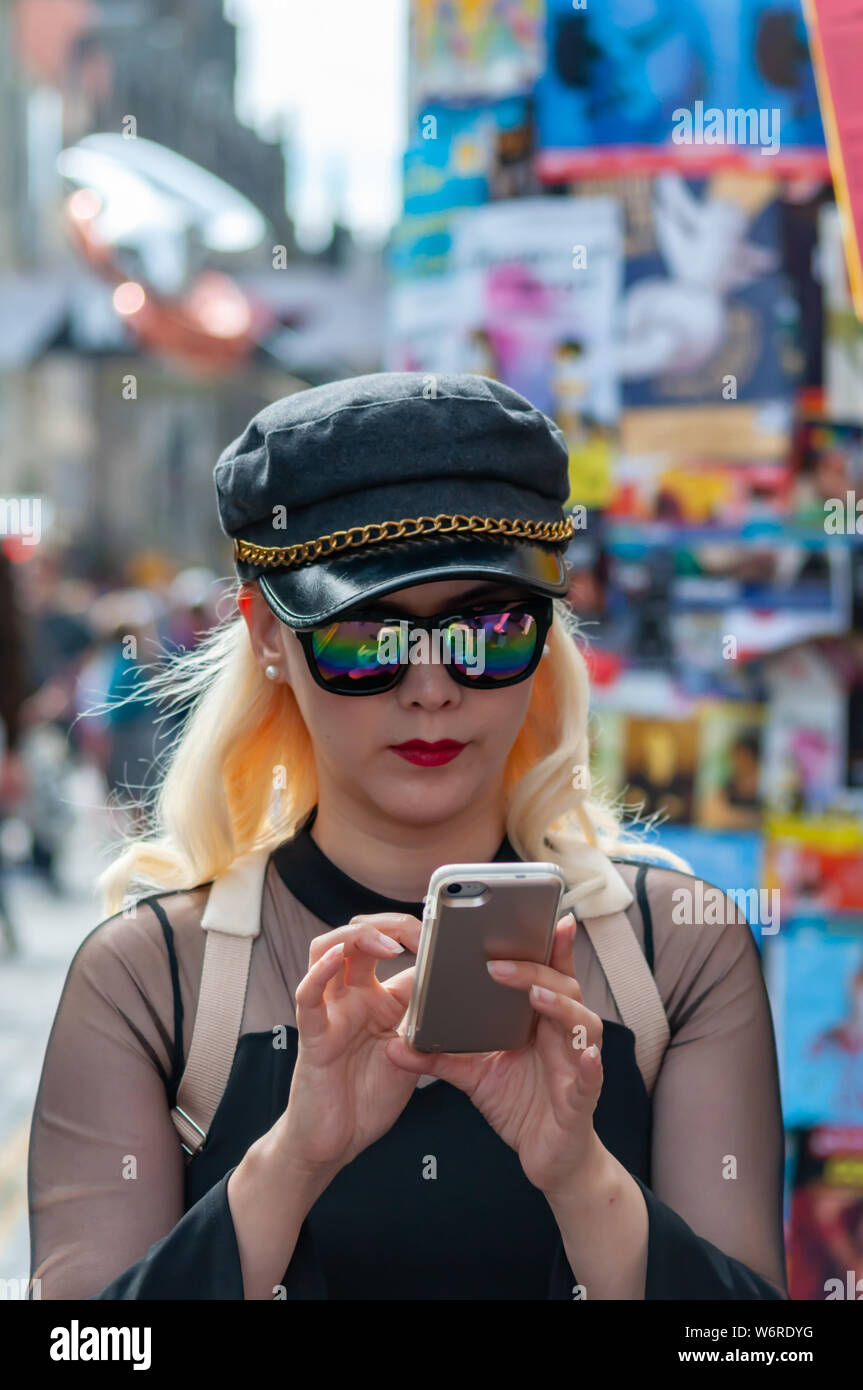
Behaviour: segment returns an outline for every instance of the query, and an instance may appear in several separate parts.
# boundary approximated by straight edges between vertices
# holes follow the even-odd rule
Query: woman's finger
[[[309,966],[321,959],[332,946],[341,943],[343,947],[346,965],[344,980],[345,986],[361,987],[369,984],[374,976],[377,962],[381,960],[389,960],[405,953],[405,947],[394,936],[371,925],[348,925],[314,939],[310,945],[309,954]]]
[[[602,1047],[602,1019],[567,996],[553,995],[549,1000],[539,997],[536,989],[530,989],[529,996],[536,1011],[553,1025],[553,1033],[537,1039],[537,1046],[541,1055],[549,1061],[563,1066],[570,1079],[563,1092],[564,1102],[577,1108],[583,1098],[596,1104],[603,1085]]]
[[[566,995],[582,1003],[582,995],[579,983],[574,974],[569,975],[554,968],[529,961],[488,960],[487,965],[490,975],[495,981],[508,987],[525,990],[535,985]]]
[[[422,927],[421,921],[412,915],[394,912],[383,912],[372,914],[356,914],[347,926],[370,927],[398,941],[406,950],[417,954]]]
[[[549,963],[551,968],[572,978],[576,977],[573,946],[577,928],[577,922],[573,913],[569,912],[558,921],[553,941],[553,945]]]
[[[598,1044],[592,1044],[589,1048],[585,1049],[580,1058],[577,1079],[578,1092],[583,1096],[591,1096],[601,1091],[603,1080],[603,1067],[601,1049]]]
[[[351,922],[313,939],[309,948],[309,965],[314,964],[335,944],[342,940],[345,944],[345,956],[349,957],[361,952],[379,959],[387,959],[407,951],[415,953],[418,946],[421,925],[416,918],[403,914],[375,914],[370,916],[356,918]]]
[[[528,996],[534,1009],[542,1016],[557,1025],[556,1031],[569,1056],[574,1052],[580,1054],[595,1045],[601,1049],[603,1036],[602,1019],[582,1004],[569,996],[534,986],[529,989]]]
[[[335,944],[317,961],[312,965],[297,987],[295,998],[296,1015],[298,1030],[303,1038],[307,1040],[320,1036],[327,1030],[327,1012],[324,997],[327,984],[342,972],[344,964],[344,941]]]

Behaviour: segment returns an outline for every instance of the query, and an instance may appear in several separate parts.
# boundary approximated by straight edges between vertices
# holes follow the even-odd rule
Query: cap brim
[[[562,552],[538,544],[494,539],[480,540],[454,536],[412,540],[399,546],[398,555],[391,545],[376,552],[375,548],[334,555],[326,560],[262,574],[258,580],[264,598],[281,621],[295,630],[321,625],[360,603],[415,584],[474,577],[488,580],[515,581],[534,593],[563,597],[569,586]]]

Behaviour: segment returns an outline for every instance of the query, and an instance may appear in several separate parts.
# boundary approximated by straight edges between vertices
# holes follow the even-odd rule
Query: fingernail
[[[509,976],[515,973],[516,967],[512,962],[506,961],[487,961],[487,968],[492,976]]]
[[[325,959],[333,959],[338,954],[343,952],[345,944],[343,940],[342,942],[337,943],[325,953]]]
[[[573,912],[568,912],[559,920],[558,925],[560,927],[566,927],[574,924],[575,920]]]
[[[550,990],[546,988],[535,985],[531,987],[531,993],[538,1002],[549,1003],[553,1001],[554,997],[554,993]]]
[[[378,941],[387,949],[394,954],[404,951],[403,945],[386,934],[378,931],[377,935]]]

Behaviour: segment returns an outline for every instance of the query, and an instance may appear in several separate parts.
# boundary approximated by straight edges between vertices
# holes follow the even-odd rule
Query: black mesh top
[[[308,824],[270,857],[263,898],[261,934],[254,941],[244,1016],[232,1073],[204,1150],[187,1165],[169,1114],[191,1039],[204,945],[200,923],[209,888],[159,895],[99,925],[83,942],[70,967],[46,1051],[33,1121],[29,1166],[32,1265],[43,1298],[166,1299],[243,1299],[242,1273],[226,1190],[229,1176],[252,1143],[272,1126],[287,1102],[297,1045],[294,992],[307,967],[310,940],[362,911],[407,910],[421,916],[421,904],[396,903],[348,877],[316,846]],[[651,1099],[635,1063],[633,1033],[624,1026],[587,934],[577,931],[573,956],[585,1003],[604,1020],[604,1085],[594,1119],[599,1137],[642,1187],[649,1215],[647,1299],[766,1299],[787,1297],[782,1222],[783,1138],[774,1037],[758,954],[747,925],[689,926],[672,924],[671,893],[692,880],[676,870],[613,861],[636,898],[627,913],[655,976],[672,1035]],[[339,1172],[308,1215],[284,1281],[286,1298],[572,1299],[576,1279],[545,1197],[527,1181],[517,1158],[461,1092],[444,1081],[422,1079],[392,1129]],[[381,980],[414,963],[409,951],[377,966]],[[518,859],[505,839],[495,858]],[[288,1046],[273,1047],[273,1029],[281,1027]]]

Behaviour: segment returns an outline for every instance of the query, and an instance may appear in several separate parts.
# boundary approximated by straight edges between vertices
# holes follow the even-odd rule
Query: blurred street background
[[[0,7],[0,812],[0,1280],[27,1279],[26,1160],[29,1124],[48,1032],[72,954],[103,916],[93,888],[175,728],[134,696],[138,680],[164,653],[189,647],[232,609],[231,552],[217,525],[211,470],[221,450],[268,401],[322,382],[382,370],[474,372],[506,381],[557,420],[570,446],[572,591],[592,678],[592,784],[649,825],[645,844],[674,848],[712,885],[747,893],[776,1025],[788,1143],[786,1209],[792,1297],[823,1298],[826,1280],[863,1270],[863,285],[832,129],[845,132],[842,101],[833,109],[831,1],[701,0],[317,0],[6,0]],[[863,53],[863,29],[847,32],[844,51]]]

